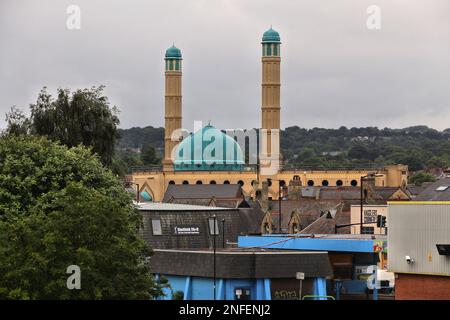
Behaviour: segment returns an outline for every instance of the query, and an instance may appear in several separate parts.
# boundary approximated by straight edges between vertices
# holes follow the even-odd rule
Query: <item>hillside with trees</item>
[[[440,131],[424,126],[414,126],[401,129],[379,128],[375,127],[347,128],[343,126],[338,129],[315,128],[307,129],[294,126],[281,131],[281,147],[285,165],[295,167],[323,169],[341,167],[381,166],[391,163],[399,163],[408,165],[411,171],[418,171],[430,168],[447,168],[450,164],[450,129]],[[135,127],[130,129],[119,129],[120,138],[118,144],[118,148],[127,154],[144,146],[151,145],[156,149],[160,159],[163,153],[163,144],[164,129],[151,127],[139,128]],[[144,165],[142,161],[127,161],[132,165]]]

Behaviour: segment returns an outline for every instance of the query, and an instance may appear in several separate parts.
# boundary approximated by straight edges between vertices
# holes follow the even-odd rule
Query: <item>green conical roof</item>
[[[271,28],[263,33],[262,43],[280,43],[280,36],[278,32]]]
[[[181,50],[176,47],[173,44],[173,46],[169,48],[166,50],[165,59],[182,59]]]

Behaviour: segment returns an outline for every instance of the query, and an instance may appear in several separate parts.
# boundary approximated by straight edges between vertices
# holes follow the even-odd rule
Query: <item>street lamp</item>
[[[214,295],[214,300],[216,300],[216,232],[217,234],[216,229],[217,218],[215,214],[213,214],[213,280],[214,284],[213,285],[214,290],[213,297]]]
[[[223,219],[221,220],[222,224],[222,234],[223,242],[222,240],[223,244],[223,248],[225,248],[225,219]]]
[[[299,280],[299,300],[301,300],[302,292],[302,282],[305,278],[305,274],[302,272],[297,272],[296,275],[296,279]]]

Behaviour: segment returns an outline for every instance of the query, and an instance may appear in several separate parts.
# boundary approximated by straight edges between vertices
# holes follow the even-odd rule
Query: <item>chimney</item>
[[[258,200],[261,206],[261,208],[265,213],[269,208],[269,190],[268,181],[266,180],[262,182],[262,188],[257,190],[256,193],[256,200]]]
[[[301,194],[301,190],[302,184],[300,179],[294,179],[289,182],[288,191],[288,200],[297,200],[300,198]]]

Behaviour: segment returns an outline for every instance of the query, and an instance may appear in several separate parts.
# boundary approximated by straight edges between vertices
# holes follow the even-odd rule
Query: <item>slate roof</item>
[[[136,209],[144,211],[213,211],[217,210],[221,211],[226,210],[230,210],[231,208],[214,207],[197,205],[181,204],[166,203],[154,202],[148,203],[142,203],[136,204]]]
[[[167,201],[167,203],[182,204],[198,205],[205,206],[214,206],[228,208],[237,208],[243,206],[249,207],[247,206],[249,205],[242,202],[245,201],[240,198],[236,199],[226,199],[204,198],[197,198],[193,199],[183,198],[172,198]]]
[[[236,249],[231,251],[217,251],[216,256],[216,276],[219,278],[248,279],[263,278],[295,278],[295,274],[300,270],[305,273],[305,277],[327,277],[333,274],[327,252],[317,252],[311,251],[307,252],[297,251],[293,252],[268,250],[264,251],[256,251],[240,250]],[[150,262],[153,273],[160,273],[170,275],[209,277],[213,278],[213,252],[210,250],[161,250],[155,249]]]
[[[168,202],[171,198],[178,199],[209,199],[213,197],[217,199],[233,199],[242,198],[243,200],[243,195],[241,187],[239,184],[205,184],[185,185],[183,184],[179,185],[169,184],[169,185],[164,195],[163,202]]]
[[[301,226],[305,228],[313,224],[316,220],[320,218],[322,212],[333,211],[331,210],[336,209],[336,214],[332,220],[340,221],[337,224],[345,224],[350,223],[350,214],[343,213],[344,203],[338,200],[329,200],[327,201],[312,199],[287,200],[283,200],[281,204],[282,218],[282,230],[287,230],[289,222],[291,218],[291,213],[296,210],[299,214]],[[273,200],[268,204],[272,209],[272,218],[273,224],[277,229],[279,225],[278,202],[279,201]],[[334,233],[334,221],[331,230],[330,227],[325,228],[323,224],[320,224],[324,227],[315,229],[316,232],[310,232],[312,233]],[[349,232],[349,229],[345,228],[341,228],[337,231],[340,233]]]
[[[319,199],[324,200],[360,200],[361,196],[361,191],[360,187],[324,187],[320,188]],[[374,200],[379,200],[384,202],[388,201],[393,194],[401,188],[395,187],[375,187],[373,197]]]
[[[437,181],[425,188],[420,194],[416,196],[414,200],[417,201],[450,201],[450,177],[446,177]],[[439,191],[436,189],[440,187],[449,187],[442,191]]]

